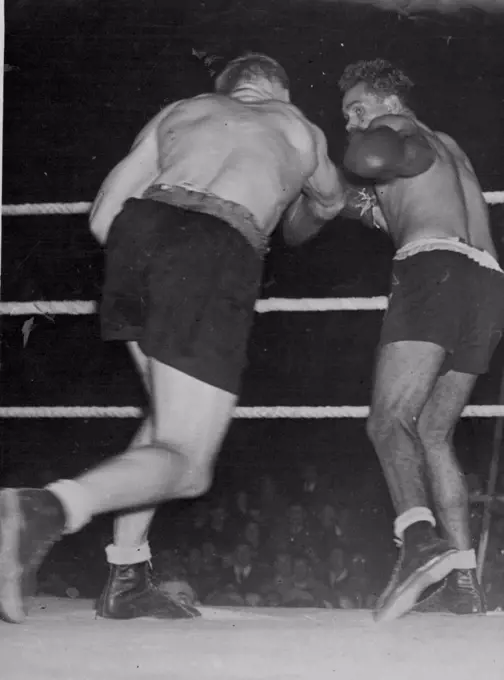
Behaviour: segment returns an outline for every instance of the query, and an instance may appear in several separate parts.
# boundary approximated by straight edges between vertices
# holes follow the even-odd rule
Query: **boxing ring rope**
[[[2,207],[2,216],[16,216],[66,214],[85,214],[89,212],[92,202],[66,202],[64,203],[31,203],[4,205]],[[492,205],[500,204],[504,203],[504,191],[483,192],[487,204]]]

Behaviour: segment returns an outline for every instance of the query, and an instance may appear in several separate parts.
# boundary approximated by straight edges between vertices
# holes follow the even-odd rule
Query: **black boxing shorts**
[[[441,373],[451,370],[478,375],[487,372],[490,360],[504,330],[504,273],[490,253],[471,247],[460,239],[426,239],[408,244],[397,252],[393,262],[391,292],[381,331],[380,346],[398,341],[421,341],[430,342],[445,348],[447,355]]]
[[[170,205],[164,202],[144,198],[127,200],[122,210],[112,223],[106,244],[105,278],[100,313],[102,337],[106,340],[136,341],[146,355],[204,382],[237,395],[246,359],[247,342],[262,278],[262,259],[242,234],[219,217]]]

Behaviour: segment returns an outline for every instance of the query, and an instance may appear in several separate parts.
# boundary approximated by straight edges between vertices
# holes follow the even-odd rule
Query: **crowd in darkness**
[[[171,582],[174,592],[178,588],[197,602],[210,605],[290,606],[345,608],[372,606],[377,592],[370,574],[366,556],[349,537],[349,519],[343,509],[330,502],[330,492],[323,490],[315,466],[307,466],[302,486],[296,499],[289,498],[278,491],[271,476],[261,478],[259,493],[254,497],[242,490],[235,493],[228,504],[219,503],[212,508],[203,500],[194,504],[191,515],[192,529],[189,540],[180,542],[176,549],[160,552],[157,570],[163,582]]]
[[[392,538],[386,534],[390,520],[375,503],[368,504],[364,488],[353,504],[344,502],[313,465],[306,465],[301,471],[298,484],[287,491],[279,489],[276,479],[268,474],[261,477],[254,492],[231,487],[227,495],[206,496],[187,504],[169,520],[169,530],[164,522],[153,533],[153,568],[159,584],[175,598],[210,606],[321,607],[326,608],[371,608],[384,586],[396,553]],[[96,572],[104,562],[103,554],[89,550],[76,562],[71,545],[66,548],[67,561],[60,552],[48,560],[41,575],[40,592],[53,595],[90,596],[89,582],[103,586],[105,574]],[[485,588],[490,610],[504,607],[504,510],[501,517],[498,512],[494,518],[485,573]],[[474,504],[472,518],[475,540],[479,536],[482,505]],[[477,482],[469,480],[473,493],[478,494]]]

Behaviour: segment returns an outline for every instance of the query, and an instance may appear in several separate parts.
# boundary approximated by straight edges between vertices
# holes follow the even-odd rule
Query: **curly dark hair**
[[[409,102],[410,92],[414,85],[413,81],[400,69],[396,67],[390,62],[380,58],[372,60],[362,60],[348,65],[345,69],[338,83],[341,91],[345,93],[359,83],[364,83],[375,93],[382,96],[396,95],[406,106]]]
[[[222,94],[229,94],[236,86],[242,82],[252,81],[259,78],[264,78],[271,82],[275,80],[279,82],[285,89],[289,90],[289,79],[284,69],[276,60],[263,54],[257,53],[248,53],[229,62],[224,69],[217,77],[215,81],[215,92]]]

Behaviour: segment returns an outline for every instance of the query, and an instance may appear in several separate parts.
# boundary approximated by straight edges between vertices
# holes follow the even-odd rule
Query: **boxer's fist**
[[[369,187],[360,187],[348,185],[345,192],[345,205],[340,214],[343,218],[356,219],[369,227],[377,227],[374,216],[374,210],[379,208],[375,192]]]
[[[394,169],[400,165],[404,157],[404,141],[396,131],[387,126],[382,126],[363,132],[357,131],[352,136],[345,154],[343,163],[346,169],[358,176],[363,178],[383,180],[385,175],[390,169]]]
[[[351,136],[349,144],[345,154],[343,163],[346,169],[355,175],[378,182],[385,183],[400,177],[414,177],[427,171],[435,161],[436,153],[429,141],[428,135],[421,130],[415,122],[406,116],[387,115],[376,118],[365,131],[357,131]]]

